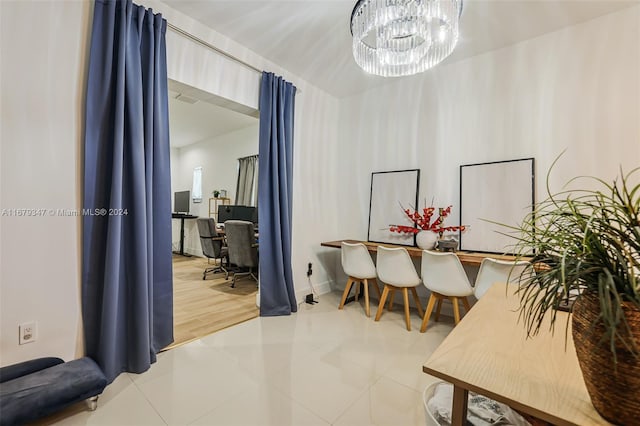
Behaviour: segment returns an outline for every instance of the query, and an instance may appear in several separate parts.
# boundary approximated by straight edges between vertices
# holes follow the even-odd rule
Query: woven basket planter
[[[638,424],[640,413],[640,359],[635,357],[619,343],[617,347],[617,367],[614,363],[608,340],[602,341],[604,330],[602,323],[595,324],[600,311],[600,305],[597,295],[582,295],[573,307],[573,329],[572,333],[578,359],[588,393],[595,408],[603,418],[616,424],[627,425]],[[636,342],[640,346],[640,309],[625,301],[623,309],[632,334]]]

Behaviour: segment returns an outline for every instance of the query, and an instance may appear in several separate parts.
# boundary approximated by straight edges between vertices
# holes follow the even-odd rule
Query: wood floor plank
[[[197,257],[186,257],[175,255],[173,259],[174,295],[174,342],[164,349],[167,350],[196,339],[258,316],[259,311],[255,304],[257,292],[257,283],[251,279],[238,279],[235,288],[231,288],[231,279],[225,281],[224,274],[209,275],[206,280],[202,280],[202,274],[205,268],[214,266],[205,259]]]

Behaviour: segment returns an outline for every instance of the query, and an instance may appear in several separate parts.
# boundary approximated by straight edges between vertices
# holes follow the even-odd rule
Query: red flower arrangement
[[[452,206],[451,205],[445,208],[439,208],[438,217],[431,221],[435,211],[434,207],[422,208],[422,215],[418,210],[404,209],[404,212],[407,216],[417,227],[398,225],[390,225],[390,231],[409,234],[416,234],[422,230],[426,230],[438,233],[441,237],[443,232],[465,231],[466,227],[465,225],[455,226],[444,226],[443,223],[445,218],[450,214]]]

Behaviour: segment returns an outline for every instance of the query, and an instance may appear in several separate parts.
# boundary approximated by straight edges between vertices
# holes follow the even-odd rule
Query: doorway
[[[258,132],[259,128],[258,111],[173,80],[168,81],[171,148],[171,180],[173,193],[190,191],[188,215],[203,218],[217,218],[217,209],[220,198],[225,198],[225,204],[234,204],[238,177],[238,159],[258,154]],[[203,256],[196,220],[184,220],[184,230],[180,230],[181,220],[173,220],[173,252],[182,251],[185,255],[173,254],[174,301],[174,343],[165,349],[169,349],[258,316],[260,312],[256,306],[257,284],[249,279],[237,280],[235,287],[231,289],[231,279],[225,279],[225,273],[208,274],[203,281],[203,271],[216,262]]]

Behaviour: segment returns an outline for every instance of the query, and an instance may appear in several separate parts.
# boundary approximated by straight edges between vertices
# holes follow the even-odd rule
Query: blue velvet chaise
[[[106,378],[101,370],[93,360],[87,357],[67,362],[59,358],[47,357],[32,360],[0,368],[0,425],[18,425],[30,422],[58,411],[70,405],[89,398],[89,408],[93,410],[97,407],[97,396],[102,393],[107,384]]]

